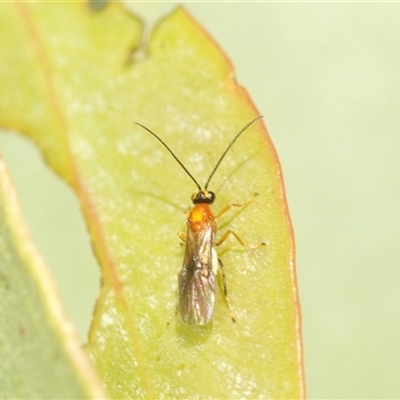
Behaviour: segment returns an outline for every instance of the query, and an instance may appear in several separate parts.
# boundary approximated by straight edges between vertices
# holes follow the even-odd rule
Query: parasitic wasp
[[[216,164],[203,188],[163,140],[147,127],[137,122],[134,123],[141,127],[151,134],[164,146],[197,186],[198,191],[192,195],[191,200],[194,205],[190,212],[186,221],[187,233],[180,233],[179,237],[186,243],[183,265],[178,275],[178,283],[179,303],[177,309],[180,313],[183,323],[190,325],[204,325],[210,322],[214,313],[216,285],[216,276],[219,268],[222,274],[222,280],[225,299],[230,310],[232,321],[236,320],[235,313],[228,297],[224,266],[216,251],[215,247],[220,245],[232,234],[241,245],[253,248],[266,244],[262,242],[255,246],[248,246],[233,230],[227,230],[220,240],[216,240],[217,225],[216,220],[233,207],[241,207],[253,201],[257,194],[253,195],[250,199],[242,203],[231,203],[224,207],[218,214],[214,215],[210,207],[216,197],[214,192],[208,190],[209,183],[224,158],[232,146],[246,129],[263,116],[258,116],[246,125],[233,139],[227,147]]]

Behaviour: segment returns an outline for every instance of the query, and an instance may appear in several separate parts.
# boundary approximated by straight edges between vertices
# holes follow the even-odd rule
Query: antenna
[[[184,165],[178,158],[164,141],[156,134],[148,128],[140,123],[134,122],[137,125],[141,127],[147,131],[157,139],[169,152],[187,174],[191,178],[198,188],[201,193],[202,189],[200,185],[197,181]],[[229,150],[244,131],[251,125],[255,122],[264,116],[258,116],[246,125],[234,138],[223,153],[210,175],[205,185],[204,189],[207,190],[210,181],[213,176],[224,158]]]
[[[255,122],[260,119],[264,117],[262,116],[258,116],[246,125],[235,137],[228,146],[220,158],[210,175],[205,185],[205,190],[207,190],[209,182],[215,173],[225,156],[229,150],[235,142],[246,129]]]
[[[194,182],[200,191],[202,190],[201,186],[184,165],[177,157],[164,141],[147,127],[137,122],[133,122],[137,125],[140,126],[154,136],[170,153],[173,157],[184,170],[188,175]]]

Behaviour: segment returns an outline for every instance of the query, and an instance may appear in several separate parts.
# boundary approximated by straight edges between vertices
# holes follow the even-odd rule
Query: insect
[[[245,244],[235,232],[228,230],[218,242],[216,238],[217,225],[216,220],[233,207],[241,207],[251,202],[258,194],[253,195],[250,199],[243,203],[233,203],[226,206],[215,216],[210,207],[216,197],[214,192],[208,190],[209,183],[225,156],[236,141],[247,128],[263,116],[259,116],[247,124],[233,139],[227,147],[216,164],[203,188],[163,140],[148,128],[138,122],[134,122],[151,134],[164,146],[197,186],[198,191],[192,195],[191,200],[194,205],[189,214],[186,222],[187,228],[186,234],[180,232],[179,237],[186,243],[183,265],[178,275],[178,283],[179,303],[177,309],[180,313],[183,323],[190,325],[205,325],[211,321],[214,311],[216,286],[216,277],[219,267],[222,273],[222,279],[225,298],[231,313],[232,322],[235,322],[236,318],[227,293],[226,281],[223,263],[218,257],[215,248],[227,239],[228,235],[233,235],[243,246],[254,247]],[[266,243],[261,242],[257,247]]]

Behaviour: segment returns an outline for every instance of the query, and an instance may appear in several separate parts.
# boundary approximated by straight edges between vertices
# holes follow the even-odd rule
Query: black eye
[[[206,204],[211,204],[213,203],[215,199],[215,195],[214,192],[208,191],[200,191],[192,195],[191,199],[192,199],[193,204],[205,203]]]
[[[214,201],[216,197],[214,192],[210,191],[209,190],[208,195],[210,200],[209,202],[211,205]]]

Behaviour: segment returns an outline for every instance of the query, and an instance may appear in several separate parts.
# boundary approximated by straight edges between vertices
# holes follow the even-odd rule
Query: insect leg
[[[178,232],[178,237],[183,241],[181,242],[186,243],[186,233],[182,232]]]
[[[228,230],[227,230],[221,238],[220,240],[215,243],[215,246],[219,246],[220,245],[230,236],[228,235],[233,235],[239,243],[243,246],[247,247],[251,249],[255,249],[261,246],[267,245],[266,244],[265,240],[255,245],[250,245],[246,243],[241,239],[239,235],[234,232],[234,231],[230,229]]]
[[[168,327],[175,318],[179,311],[179,306],[177,303],[176,308],[174,314],[168,319],[167,323]]]
[[[224,292],[224,296],[229,309],[231,314],[231,318],[233,322],[236,322],[236,318],[234,310],[232,305],[228,296],[227,289],[226,280],[223,263],[221,259],[219,257],[218,259],[219,267],[220,267],[222,275],[222,279]]]
[[[242,203],[231,203],[225,206],[215,217],[216,218],[218,218],[227,212],[233,207],[235,207],[239,208],[244,206],[250,203],[259,195],[258,193],[254,193],[252,197],[251,197],[246,201]]]

